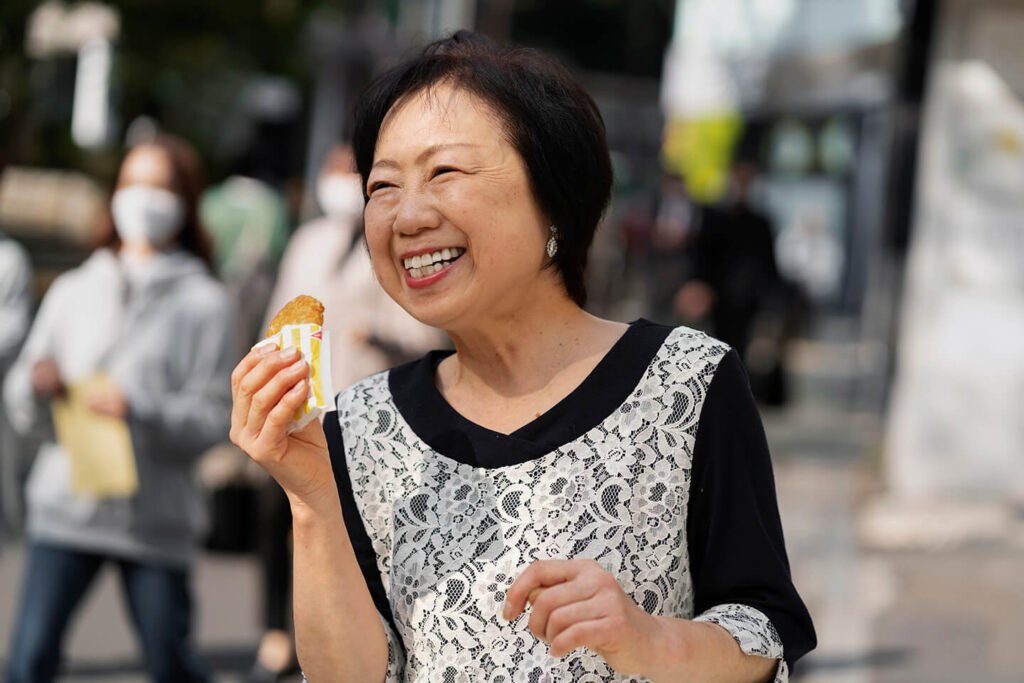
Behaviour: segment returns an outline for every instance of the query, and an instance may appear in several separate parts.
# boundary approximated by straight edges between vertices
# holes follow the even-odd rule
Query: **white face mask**
[[[112,201],[112,211],[116,230],[122,242],[134,242],[143,241],[155,247],[165,247],[182,227],[185,215],[185,203],[179,196],[170,191],[141,185],[132,185],[116,191]]]
[[[351,219],[360,215],[364,207],[364,201],[360,176],[351,174],[341,175],[326,175],[317,184],[317,199],[322,209],[329,217]]]

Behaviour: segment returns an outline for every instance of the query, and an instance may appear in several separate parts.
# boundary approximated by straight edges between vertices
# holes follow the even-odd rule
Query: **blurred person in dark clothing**
[[[111,205],[113,229],[108,246],[96,249],[82,265],[60,276],[46,293],[27,340],[4,384],[4,401],[13,425],[23,432],[37,431],[43,440],[28,483],[28,545],[20,605],[13,630],[6,675],[10,683],[53,681],[58,672],[64,635],[77,608],[105,563],[116,565],[149,675],[157,682],[177,683],[209,680],[191,642],[193,611],[190,576],[198,532],[203,524],[203,507],[194,472],[196,459],[207,448],[225,437],[229,415],[229,376],[235,350],[232,308],[223,287],[211,276],[196,207],[202,184],[197,155],[183,141],[165,136],[132,148],[123,161]],[[67,444],[57,441],[50,419],[50,402],[99,375],[107,377],[104,387],[82,392],[89,413],[121,421],[129,435],[137,483],[133,494],[100,493],[76,483]]]
[[[689,253],[693,269],[685,284],[675,293],[674,310],[684,323],[709,325],[711,333],[734,348],[746,362],[754,321],[767,297],[780,282],[774,250],[774,232],[769,218],[750,203],[750,190],[757,176],[757,168],[749,162],[739,162],[732,169],[727,201],[719,207],[706,209],[698,232]]]
[[[667,321],[677,317],[674,308],[674,295],[681,285],[691,276],[692,270],[691,246],[699,233],[704,210],[690,195],[685,179],[677,173],[666,171],[662,176],[650,223],[650,249],[648,263],[650,281],[658,283],[651,296],[651,316],[657,320]]]

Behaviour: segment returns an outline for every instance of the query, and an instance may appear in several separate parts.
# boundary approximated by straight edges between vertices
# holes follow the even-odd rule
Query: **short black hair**
[[[570,298],[582,307],[586,300],[585,273],[588,251],[611,194],[612,170],[603,120],[592,98],[561,64],[538,50],[500,45],[473,32],[459,31],[449,37],[428,44],[421,53],[384,73],[370,85],[356,108],[353,144],[357,167],[365,185],[370,171],[380,129],[389,111],[399,100],[444,82],[481,99],[498,113],[508,141],[524,160],[535,198],[558,230],[558,250],[551,263],[559,272]]]

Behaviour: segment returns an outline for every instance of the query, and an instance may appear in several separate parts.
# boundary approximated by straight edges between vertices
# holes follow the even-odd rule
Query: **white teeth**
[[[412,278],[421,278],[440,271],[444,267],[442,263],[457,259],[464,253],[465,249],[457,248],[445,248],[429,254],[423,254],[404,259],[403,264]]]

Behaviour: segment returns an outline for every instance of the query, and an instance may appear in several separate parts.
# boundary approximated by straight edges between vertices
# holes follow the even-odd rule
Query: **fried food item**
[[[299,295],[286,304],[273,318],[266,332],[267,338],[276,334],[286,325],[299,324],[314,324],[322,326],[324,321],[324,305],[314,297],[306,295]]]

